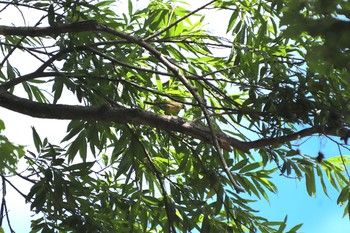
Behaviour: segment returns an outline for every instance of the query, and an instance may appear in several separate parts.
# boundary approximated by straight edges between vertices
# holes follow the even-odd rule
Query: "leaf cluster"
[[[323,192],[327,194],[327,180],[340,193],[337,203],[349,205],[349,159],[344,156],[327,159],[304,155],[293,146],[298,139],[316,134],[338,136],[349,124],[349,87],[347,64],[336,59],[347,59],[347,41],[335,42],[338,31],[332,27],[346,28],[348,24],[330,16],[346,8],[344,0],[335,5],[326,1],[213,1],[193,11],[182,1],[152,1],[146,6],[137,5],[140,1],[60,1],[37,1],[23,0],[0,4],[3,9],[17,9],[26,18],[33,12],[40,15],[35,25],[15,25],[0,28],[4,37],[0,44],[3,55],[0,73],[0,105],[33,116],[52,117],[52,112],[43,112],[44,107],[61,107],[71,111],[85,107],[84,115],[73,117],[59,146],[42,139],[33,127],[33,140],[37,152],[28,152],[24,157],[29,167],[21,176],[33,186],[25,198],[35,213],[41,213],[32,223],[32,232],[72,231],[77,232],[222,232],[284,232],[287,220],[275,221],[259,216],[250,203],[260,199],[268,200],[279,189],[273,182],[273,176],[282,175],[288,178],[305,179],[307,192],[311,196],[316,196],[316,180],[321,183]],[[205,28],[204,9],[229,15],[225,37],[214,34]],[[23,148],[10,143],[6,137],[2,137],[5,158],[3,167],[13,172],[16,161],[25,154]],[[169,100],[181,102],[186,108],[176,116],[167,116],[160,110],[144,103]],[[27,98],[15,99],[14,104],[23,103],[34,104],[37,108],[24,111],[7,103],[3,93],[17,95],[23,88]],[[14,52],[29,56],[35,67],[28,71],[16,63]],[[136,120],[134,115],[122,115],[113,120],[106,116],[122,109],[134,109],[146,119]],[[205,128],[211,134],[197,138],[195,133]],[[172,122],[191,126],[180,132]],[[297,233],[301,223],[287,231]],[[349,149],[345,143],[336,142],[338,146]],[[327,55],[331,50],[335,53],[332,57]],[[321,21],[322,27],[314,26]],[[66,104],[80,105],[75,108]],[[97,114],[104,117],[94,119]]]

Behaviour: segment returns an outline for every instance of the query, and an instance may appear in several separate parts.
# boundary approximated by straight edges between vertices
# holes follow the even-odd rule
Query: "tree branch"
[[[90,21],[84,21],[67,24],[59,24],[54,26],[44,27],[20,27],[4,26],[0,26],[0,35],[7,35],[28,36],[34,37],[37,36],[51,36],[60,34],[73,32],[75,33],[79,32],[90,31],[96,29],[99,23],[98,22],[93,20],[88,20]]]
[[[324,134],[332,136],[341,136],[336,131],[336,130],[329,127],[317,126],[312,126],[314,127],[307,128],[291,134],[279,137],[271,138],[266,138],[253,141],[249,142],[246,143],[246,145],[249,149],[258,148],[278,144],[283,144],[287,142],[293,141],[304,137],[311,136],[315,134]],[[344,128],[347,132],[348,130]]]
[[[39,103],[32,101],[13,95],[8,92],[1,90],[0,93],[0,106],[32,117],[54,119],[82,120],[103,121],[109,121],[122,124],[128,123],[136,125],[144,125],[158,128],[163,130],[179,132],[207,143],[213,144],[210,129],[193,121],[190,121],[177,117],[165,115],[160,115],[147,111],[136,108],[105,108],[104,106],[98,107],[89,107],[74,105],[50,104]],[[244,143],[225,134],[226,133],[215,131],[221,148],[232,151],[232,147],[247,153],[249,149],[245,147]]]
[[[207,127],[202,125],[195,121],[191,121],[178,117],[166,115],[162,115],[136,108],[120,108],[90,107],[74,105],[52,104],[39,103],[16,96],[5,91],[0,91],[0,106],[32,117],[54,119],[80,120],[107,121],[123,124],[128,123],[136,125],[143,125],[158,128],[167,131],[175,131],[192,137],[200,140],[205,143],[213,144],[211,130]],[[281,144],[316,134],[325,134],[335,136],[340,136],[334,129],[318,126],[304,129],[289,135],[273,138],[266,138],[248,142],[244,142],[234,138],[222,132],[215,131],[220,147],[226,150],[231,151],[235,149],[248,153],[250,149],[259,148],[277,144]]]

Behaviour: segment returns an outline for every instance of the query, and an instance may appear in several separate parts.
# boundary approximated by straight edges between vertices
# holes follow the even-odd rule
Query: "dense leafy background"
[[[80,115],[72,117],[61,144],[55,145],[42,138],[33,127],[33,142],[35,150],[25,152],[23,147],[12,143],[2,135],[0,149],[2,161],[0,168],[3,185],[10,185],[9,176],[16,175],[32,184],[31,191],[22,195],[38,216],[32,223],[32,232],[72,231],[79,232],[244,232],[296,232],[301,225],[286,230],[286,223],[265,218],[249,206],[252,201],[258,199],[269,199],[278,189],[270,178],[274,174],[282,174],[287,180],[305,178],[307,191],[310,196],[316,196],[316,182],[320,182],[325,194],[329,185],[339,191],[337,203],[344,206],[344,216],[349,214],[350,189],[348,168],[350,159],[339,152],[339,156],[325,159],[321,150],[316,157],[305,155],[298,147],[306,138],[315,135],[324,135],[346,151],[349,134],[349,58],[348,26],[349,4],[342,1],[213,1],[194,13],[185,2],[156,0],[141,6],[138,1],[48,1],[26,1],[0,2],[1,11],[15,11],[23,15],[23,22],[14,25],[9,23],[0,28],[2,57],[0,105],[30,115],[52,118],[59,118],[52,109],[62,104],[79,105],[103,116],[121,109],[140,109],[134,113],[151,118],[135,121],[134,115],[120,115],[117,120],[107,118],[101,119],[82,110]],[[230,15],[225,36],[214,34],[205,27],[204,14],[215,12]],[[169,100],[181,101],[187,108],[176,117],[164,116],[164,112],[143,102]],[[217,144],[212,135],[221,131],[233,139],[231,145]],[[33,67],[28,71],[16,62],[18,54],[30,59]],[[211,131],[207,140],[196,137],[193,129],[198,126]],[[16,161],[21,158],[26,161],[28,168],[24,173],[16,173]],[[187,131],[177,130],[176,122],[190,123],[194,126]],[[16,106],[41,102],[25,112]],[[45,32],[35,31],[34,27],[49,27]],[[52,107],[50,112],[41,112],[46,106]],[[19,100],[13,95],[21,96],[30,101]],[[149,115],[141,109],[159,114]],[[81,110],[66,108],[67,112]],[[1,122],[0,131],[6,127]],[[1,215],[6,216],[3,206]],[[161,124],[173,126],[168,128]]]

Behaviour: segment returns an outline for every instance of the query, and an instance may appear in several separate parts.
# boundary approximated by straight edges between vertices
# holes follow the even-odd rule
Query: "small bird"
[[[165,111],[165,114],[170,115],[168,114],[174,115],[178,114],[180,111],[180,110],[184,108],[184,105],[181,103],[176,101],[172,101],[156,102],[150,102],[146,101],[143,103],[156,106]]]

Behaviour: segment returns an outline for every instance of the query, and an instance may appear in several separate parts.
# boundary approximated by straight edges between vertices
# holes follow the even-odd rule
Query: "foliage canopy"
[[[296,232],[301,225],[286,230],[285,221],[277,222],[258,215],[250,205],[252,200],[268,198],[278,190],[271,178],[275,174],[306,180],[306,189],[310,196],[316,196],[316,182],[320,182],[325,193],[329,184],[340,192],[337,203],[345,206],[344,215],[349,215],[350,186],[348,169],[350,159],[342,154],[325,160],[322,150],[316,155],[306,155],[298,149],[298,143],[305,138],[318,135],[329,138],[341,148],[348,150],[350,115],[349,39],[350,29],[350,4],[345,1],[283,1],[275,0],[235,1],[213,0],[194,9],[184,2],[175,0],[153,0],[142,6],[140,1],[73,1],[19,0],[0,3],[1,12],[18,12],[23,18],[21,23],[13,22],[0,26],[1,41],[0,106],[32,117],[71,120],[61,144],[55,145],[42,138],[33,127],[33,141],[36,151],[25,151],[24,147],[11,143],[4,134],[0,138],[1,165],[0,170],[4,187],[11,184],[10,176],[17,176],[32,184],[31,192],[22,194],[38,217],[32,223],[32,232],[186,232],[195,231],[203,232]],[[229,15],[224,36],[208,30],[204,16],[212,13]],[[146,103],[170,100],[180,102],[186,107],[177,117]],[[27,161],[28,169],[22,174],[16,173],[16,162],[21,159]],[[24,69],[21,64],[25,58],[32,63],[32,70]],[[6,198],[2,200],[1,215],[6,217]],[[0,131],[6,126],[1,120]],[[24,59],[18,62],[18,55]]]

